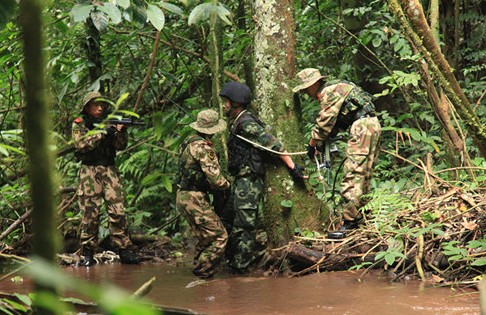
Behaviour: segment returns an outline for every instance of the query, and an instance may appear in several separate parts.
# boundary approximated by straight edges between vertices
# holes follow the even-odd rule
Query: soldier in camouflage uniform
[[[294,93],[302,91],[319,101],[321,109],[316,120],[316,125],[312,131],[310,141],[308,145],[308,154],[312,161],[316,153],[316,146],[319,142],[327,140],[339,132],[349,129],[349,139],[347,143],[346,156],[347,158],[344,165],[344,173],[341,185],[341,192],[343,200],[343,224],[339,230],[344,231],[357,228],[361,215],[357,209],[363,205],[362,195],[369,193],[369,188],[373,167],[379,152],[379,140],[381,133],[380,123],[375,114],[375,108],[372,102],[372,96],[353,83],[341,80],[335,81],[327,81],[325,76],[322,76],[318,70],[313,68],[307,68],[297,74],[300,84],[293,89]]]
[[[90,92],[85,96],[81,113],[82,117],[76,118],[72,125],[72,136],[77,157],[82,161],[79,173],[78,201],[80,209],[83,213],[83,217],[81,225],[81,247],[84,260],[81,265],[90,266],[96,263],[93,256],[97,246],[99,222],[99,214],[102,199],[104,199],[109,218],[109,229],[113,243],[119,248],[120,262],[134,264],[139,263],[139,257],[132,252],[129,248],[132,244],[128,234],[128,225],[126,220],[124,203],[125,199],[124,191],[115,164],[116,151],[127,147],[127,133],[123,125],[110,126],[105,130],[92,134],[87,134],[106,118],[109,104],[101,100],[101,94],[97,92]]]
[[[223,109],[231,124],[228,142],[228,169],[231,175],[235,176],[231,195],[224,213],[224,222],[229,234],[229,239],[226,254],[231,269],[237,273],[245,273],[252,264],[257,263],[261,256],[257,240],[257,230],[260,224],[260,219],[264,194],[264,178],[265,170],[264,165],[265,159],[268,154],[262,147],[283,153],[287,153],[281,141],[265,130],[265,126],[257,117],[246,109],[251,102],[251,93],[249,88],[244,84],[237,82],[228,82],[223,87],[220,94],[224,101]],[[293,162],[292,158],[288,155],[277,155],[287,167],[292,177],[297,181],[307,177],[303,175],[303,168]],[[261,146],[255,146],[237,136],[241,136]]]
[[[190,136],[185,140],[180,149],[178,189],[176,199],[176,207],[183,215],[189,224],[197,240],[194,262],[195,266],[193,273],[200,278],[208,278],[213,276],[224,254],[228,236],[223,224],[210,202],[209,190],[229,190],[230,184],[221,173],[218,159],[210,140],[213,134],[226,130],[226,122],[220,118],[216,111],[210,109],[199,112],[196,121],[189,125],[198,132]]]

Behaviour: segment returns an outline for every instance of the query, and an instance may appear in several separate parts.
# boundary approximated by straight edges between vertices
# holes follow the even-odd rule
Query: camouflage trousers
[[[341,185],[341,192],[344,200],[343,211],[343,219],[351,221],[355,219],[360,219],[361,215],[357,209],[363,205],[362,195],[369,193],[370,187],[370,182],[373,170],[373,166],[379,154],[379,141],[381,133],[381,126],[377,117],[367,117],[358,120],[353,123],[350,130],[350,137],[347,143],[346,156],[347,158],[344,164],[344,173]]]
[[[197,238],[196,251],[194,259],[195,266],[193,273],[197,276],[204,278],[211,277],[215,272],[223,257],[228,237],[227,233],[219,217],[215,212],[213,207],[209,202],[209,198],[207,193],[198,191],[194,191],[178,190],[176,198],[176,206],[189,224],[194,235]]]
[[[249,175],[236,178],[232,186],[232,193],[225,210],[223,220],[229,235],[227,250],[225,254],[229,262],[229,267],[236,271],[245,272],[247,268],[261,259],[262,255],[262,246],[257,237],[260,220],[259,216],[262,212],[264,185],[263,179],[255,175]]]
[[[114,166],[90,166],[82,165],[79,174],[78,202],[80,209],[83,213],[83,217],[81,225],[81,242],[83,250],[94,250],[98,244],[99,215],[102,199],[104,199],[109,218],[109,229],[111,237],[111,241],[119,248],[123,249],[131,245],[131,241],[128,236],[128,225],[125,214],[125,205],[124,207],[125,196],[116,167]]]

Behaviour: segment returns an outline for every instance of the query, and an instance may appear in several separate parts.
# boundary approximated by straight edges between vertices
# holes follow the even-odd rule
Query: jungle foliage
[[[253,7],[251,1],[205,1],[195,0],[161,1],[123,0],[101,1],[73,0],[46,1],[44,34],[52,121],[51,150],[57,154],[57,185],[59,189],[59,229],[65,238],[75,232],[81,218],[74,194],[79,166],[72,152],[70,130],[73,119],[79,114],[81,101],[86,91],[99,90],[128,114],[139,115],[148,125],[144,128],[130,128],[130,146],[116,158],[127,192],[127,210],[133,230],[146,234],[167,235],[175,239],[184,234],[185,224],[175,209],[174,200],[178,146],[191,131],[187,124],[194,120],[196,111],[212,105],[212,77],[209,67],[209,17],[213,11],[222,21],[222,40],[224,72],[227,80],[239,78],[251,79],[245,71],[245,65],[253,56]],[[486,162],[454,109],[449,111],[453,126],[460,131],[467,155],[451,150],[438,119],[431,106],[421,71],[422,55],[414,49],[398,21],[384,1],[319,1],[297,0],[295,6],[298,68],[315,67],[331,77],[353,81],[375,94],[380,119],[383,125],[382,152],[376,165],[370,197],[375,225],[393,228],[402,242],[411,232],[383,221],[394,217],[388,215],[410,207],[409,191],[425,190],[426,174],[432,174],[462,191],[484,196]],[[23,71],[22,36],[16,17],[18,8],[14,0],[3,0],[0,5],[0,68],[0,231],[9,231],[0,235],[3,252],[28,253],[31,232],[28,217],[18,220],[33,206],[29,196],[30,184],[25,175],[28,167],[24,122],[25,108],[25,79]],[[486,36],[482,0],[459,2],[458,15],[449,1],[442,1],[440,7],[440,46],[469,102],[483,125],[486,121],[485,91],[486,85]],[[481,231],[474,239],[464,238],[457,242],[444,240],[443,250],[451,262],[465,260],[484,270],[485,240]],[[321,203],[328,203],[332,209],[338,209],[339,195],[333,191],[340,178],[339,165],[344,156],[343,143],[337,142],[339,150],[334,156],[330,185],[321,181],[315,167],[308,161],[309,182]],[[316,103],[304,98],[301,103],[301,128],[308,138],[318,108]],[[389,263],[402,258],[404,246],[385,247],[379,257]],[[430,212],[424,220],[432,225],[426,232],[441,236],[436,229],[447,230],[438,213]],[[477,206],[484,210],[485,201],[482,197]],[[469,218],[478,224],[475,229],[482,229],[478,218]],[[444,193],[447,188],[439,185],[437,192]],[[426,11],[430,1],[422,1]]]

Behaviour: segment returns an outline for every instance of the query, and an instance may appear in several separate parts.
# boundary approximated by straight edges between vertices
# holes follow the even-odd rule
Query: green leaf
[[[154,5],[149,4],[147,8],[147,17],[148,19],[155,28],[160,31],[164,27],[165,21],[165,16],[162,10],[156,6]]]
[[[103,31],[107,28],[108,23],[108,19],[104,12],[98,11],[94,11],[92,12],[91,13],[91,18],[95,27],[96,27],[98,31],[102,32]]]
[[[179,15],[181,16],[185,15],[184,14],[183,10],[178,7],[177,6],[166,2],[163,1],[159,2],[159,4],[162,8],[166,9],[166,10]]]
[[[0,144],[0,154],[2,154],[6,156],[9,156],[9,152],[7,151],[12,151],[19,154],[24,155],[25,155],[25,151],[24,153],[22,150],[12,146],[4,144]]]
[[[10,300],[6,299],[8,300],[4,300],[4,301],[12,306],[12,308],[13,308],[22,312],[27,312],[27,310],[26,306],[20,304],[14,301]]]
[[[172,183],[169,176],[165,175],[162,175],[161,178],[162,183],[165,189],[170,193],[172,192]]]
[[[292,208],[293,206],[293,202],[290,200],[282,200],[281,202],[281,206],[285,207],[286,208]]]
[[[468,242],[467,247],[472,249],[481,248],[484,250],[486,250],[486,239],[484,236],[483,239],[479,240],[475,240],[471,241]]]
[[[378,37],[375,37],[372,41],[372,45],[376,48],[380,46],[381,46],[382,42],[382,39]]]
[[[225,8],[222,4],[218,4],[217,9],[217,13],[220,18],[228,25],[230,25],[232,24],[229,18],[231,14],[230,11]]]
[[[72,18],[74,22],[84,22],[90,15],[90,14],[94,9],[94,5],[90,4],[76,4],[71,10],[69,14]]]
[[[2,29],[14,14],[14,9],[16,4],[15,0],[1,0],[0,3],[0,29]]]
[[[375,261],[378,261],[383,258],[386,254],[386,252],[381,251],[383,252],[378,252],[375,256]]]
[[[473,266],[486,266],[486,258],[477,258],[479,259],[475,259],[471,264]]]
[[[207,20],[209,17],[209,12],[213,6],[213,4],[211,3],[204,3],[195,7],[191,12],[188,19],[188,25],[195,25],[204,20]]]
[[[118,24],[122,21],[121,17],[121,13],[119,9],[114,5],[110,3],[104,3],[103,5],[97,6],[97,9],[103,12],[107,15],[109,19],[111,19],[114,24]]]
[[[7,309],[0,305],[0,311],[2,311],[4,315],[5,314],[9,315],[13,315],[15,314],[11,312]]]
[[[32,301],[30,297],[28,295],[15,293],[14,295],[17,299],[23,303],[28,306],[30,306],[32,305]]]
[[[393,253],[387,253],[384,258],[388,265],[392,265],[395,261],[396,257]]]
[[[130,7],[130,0],[115,0],[115,3],[119,6],[124,9],[126,9]]]

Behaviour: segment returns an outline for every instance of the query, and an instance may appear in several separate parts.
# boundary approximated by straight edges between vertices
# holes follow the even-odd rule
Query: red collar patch
[[[78,124],[79,123],[83,121],[83,119],[79,117],[80,118],[77,118],[73,121]]]

